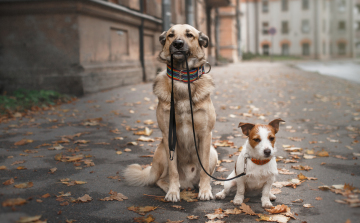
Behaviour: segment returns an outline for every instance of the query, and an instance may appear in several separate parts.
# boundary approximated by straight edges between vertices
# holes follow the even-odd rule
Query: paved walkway
[[[234,194],[222,201],[163,203],[160,196],[165,196],[164,192],[156,187],[130,187],[125,184],[121,171],[131,163],[150,164],[152,160],[151,156],[159,142],[160,132],[156,125],[155,108],[157,104],[156,98],[152,93],[152,83],[146,83],[124,87],[86,96],[71,104],[64,105],[49,111],[0,124],[0,170],[0,182],[10,185],[0,185],[0,222],[14,222],[23,216],[41,215],[41,219],[50,222],[64,222],[74,220],[78,222],[131,222],[143,216],[127,209],[132,206],[149,206],[158,207],[144,216],[150,221],[149,214],[158,222],[174,221],[193,222],[186,217],[192,215],[199,216],[199,222],[211,221],[204,215],[212,213],[219,208],[226,210],[235,207],[231,202]],[[297,219],[288,222],[345,222],[349,219],[357,223],[360,216],[359,207],[352,207],[360,204],[357,198],[359,190],[350,187],[360,188],[360,162],[358,158],[360,151],[359,137],[360,117],[360,85],[336,78],[303,71],[278,63],[250,63],[252,62],[213,68],[211,74],[216,82],[216,89],[212,97],[217,113],[217,121],[213,135],[214,140],[229,140],[234,143],[234,147],[218,147],[219,158],[235,160],[238,156],[234,155],[245,140],[237,126],[239,122],[267,123],[278,116],[286,121],[280,128],[277,139],[278,154],[279,158],[278,167],[295,173],[279,174],[277,181],[282,182],[297,178],[300,173],[308,177],[314,177],[318,180],[304,180],[295,188],[278,184],[274,188],[278,193],[274,205],[286,204]],[[257,222],[258,217],[243,213],[222,218],[225,222]],[[261,206],[260,197],[251,197],[246,203],[255,213],[268,214]],[[137,141],[140,136],[133,133],[143,130],[145,126],[153,130],[149,142]],[[110,196],[110,190],[124,194],[129,199],[121,201],[103,201],[99,200]],[[313,168],[309,171],[292,169],[295,164]],[[231,170],[235,164],[223,162],[220,166]],[[223,186],[213,183],[213,193],[220,191]],[[216,177],[226,177],[230,172],[215,172]],[[327,184],[330,190],[324,191],[318,188]],[[120,200],[125,197],[116,194],[111,197]],[[292,154],[285,149],[300,147],[302,150],[293,149]],[[293,180],[291,185],[299,184],[298,180]],[[16,202],[23,205],[11,206]],[[16,201],[11,198],[23,198]]]

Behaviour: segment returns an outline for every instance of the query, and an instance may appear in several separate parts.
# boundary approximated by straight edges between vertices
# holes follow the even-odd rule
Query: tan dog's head
[[[160,35],[159,40],[163,47],[159,55],[159,60],[166,63],[170,65],[171,61],[171,54],[173,54],[173,60],[175,68],[180,69],[186,69],[185,58],[182,52],[186,53],[188,60],[189,69],[200,66],[205,63],[205,54],[202,48],[206,48],[208,45],[209,39],[207,36],[191,26],[186,24],[180,24],[172,26],[168,31],[165,31]]]
[[[257,158],[268,158],[273,156],[276,151],[275,148],[276,137],[275,136],[279,129],[279,122],[286,122],[281,119],[275,119],[267,125],[256,124],[256,125],[249,123],[244,123],[240,122],[238,127],[241,127],[242,131],[243,131],[244,135],[248,136],[249,143],[252,149],[248,154]]]

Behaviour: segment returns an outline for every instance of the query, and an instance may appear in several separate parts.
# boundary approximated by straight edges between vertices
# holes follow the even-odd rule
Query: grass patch
[[[61,104],[70,102],[74,100],[74,97],[58,93],[59,92],[48,90],[30,90],[20,89],[15,91],[10,95],[0,95],[0,114],[4,115],[7,114],[11,115],[16,112],[24,112],[28,110],[34,110],[32,111],[42,110],[46,108]]]

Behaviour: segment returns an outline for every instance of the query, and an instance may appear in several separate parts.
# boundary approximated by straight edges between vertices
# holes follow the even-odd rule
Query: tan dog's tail
[[[144,186],[153,184],[158,180],[158,176],[155,174],[150,172],[152,168],[153,167],[149,166],[144,169],[138,164],[132,164],[127,167],[124,172],[124,176],[126,181],[129,185],[136,186]]]

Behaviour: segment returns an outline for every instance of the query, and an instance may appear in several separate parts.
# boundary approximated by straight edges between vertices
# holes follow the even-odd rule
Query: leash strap
[[[168,144],[169,148],[170,160],[173,160],[175,152],[176,142],[177,144],[176,125],[175,114],[174,95],[173,88],[174,84],[173,65],[173,56],[171,53],[171,69],[172,79],[171,98],[170,117],[169,123],[169,127]]]
[[[171,66],[172,78],[171,99],[170,117],[169,126],[169,137],[168,141],[169,146],[170,160],[173,160],[177,138],[176,137],[176,131],[175,112],[174,99],[173,84],[174,86],[173,77],[173,55],[171,55]],[[192,126],[194,142],[195,147],[198,159],[199,162],[201,167],[206,174],[213,179],[217,181],[229,181],[240,177],[246,175],[246,158],[245,161],[244,172],[232,178],[228,179],[219,179],[212,176],[205,170],[202,163],[199,155],[196,137],[195,132],[194,123],[193,110],[192,106],[193,102],[192,101],[190,80],[189,69],[187,59],[186,52],[181,52],[184,54],[186,65],[188,80],[188,88],[190,105],[191,113]]]

